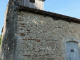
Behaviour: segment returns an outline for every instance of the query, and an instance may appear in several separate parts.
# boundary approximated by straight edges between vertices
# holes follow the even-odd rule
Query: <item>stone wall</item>
[[[16,54],[15,56],[16,49],[16,45],[17,35],[16,37],[17,29],[17,15],[15,11],[14,13],[14,0],[9,0],[9,2],[7,6],[7,8],[5,14],[4,21],[4,25],[2,35],[2,40],[1,41],[3,42],[1,42],[2,56],[2,60],[16,60]],[[15,18],[15,16],[16,16],[16,17]]]
[[[18,39],[16,44],[16,48],[17,52],[16,51],[17,57],[17,59],[24,60],[46,60],[44,59],[51,60],[67,60],[66,46],[66,42],[69,41],[74,41],[79,42],[78,45],[78,46],[80,46],[80,28],[80,24],[71,22],[71,23],[68,22],[64,20],[54,20],[53,18],[46,16],[35,14],[27,12],[18,12],[18,30],[17,28],[18,34],[17,32]],[[80,51],[80,47],[79,48],[79,52]]]

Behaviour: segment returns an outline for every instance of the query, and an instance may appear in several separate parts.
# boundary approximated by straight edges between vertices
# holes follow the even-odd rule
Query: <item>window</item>
[[[35,0],[30,0],[30,2],[35,3]]]

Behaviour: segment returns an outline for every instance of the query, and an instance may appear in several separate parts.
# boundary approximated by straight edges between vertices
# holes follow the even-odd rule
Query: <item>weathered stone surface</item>
[[[23,59],[26,60],[26,59],[31,60],[35,59],[38,60],[45,60],[43,59],[52,60],[67,60],[66,53],[66,47],[65,45],[68,40],[66,39],[70,39],[73,38],[75,42],[76,41],[80,42],[80,35],[79,30],[80,32],[80,27],[79,27],[80,25],[76,23],[70,23],[63,20],[57,20],[57,21],[52,18],[47,16],[47,17],[42,16],[40,15],[34,14],[27,12],[18,12],[18,33],[17,36],[23,40],[23,43],[22,43],[24,46],[23,45],[23,50],[21,51],[25,52],[23,54]],[[21,21],[19,21],[20,18]],[[22,45],[20,43],[21,47]],[[21,34],[22,32],[22,36]]]
[[[15,56],[16,49],[16,45],[17,35],[16,37],[17,31],[17,15],[15,11],[14,13],[14,1],[13,0],[9,0],[5,14],[4,25],[2,36],[2,45],[1,43],[2,47],[2,59],[5,60],[12,60],[16,59],[16,54]],[[16,17],[15,18],[15,16],[16,16]]]
[[[19,11],[21,12],[17,11],[14,11],[14,6],[16,7],[13,2],[15,1],[11,0],[9,2],[9,5],[7,9],[8,9],[6,13],[5,22],[3,30],[2,39],[2,55],[3,60],[67,60],[66,43],[66,42],[71,41],[76,42],[78,43],[79,55],[80,53],[80,46],[79,48],[80,44],[80,24],[78,23],[74,23],[72,22],[70,23],[64,20],[59,20],[61,19],[55,20],[51,17],[35,14],[29,12]],[[21,0],[17,0],[17,2],[20,1],[23,1]],[[21,2],[19,3],[22,4]]]

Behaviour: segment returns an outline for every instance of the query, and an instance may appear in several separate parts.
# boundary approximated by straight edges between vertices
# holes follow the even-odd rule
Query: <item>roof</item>
[[[46,11],[36,9],[27,7],[20,5],[22,6],[17,7],[15,10],[19,11],[23,11],[30,12],[35,14],[39,14],[45,16],[46,17],[47,16],[51,17],[55,20],[61,20],[59,19],[65,20],[69,22],[73,22],[80,23],[80,19],[68,16],[67,16],[60,14],[55,13]]]

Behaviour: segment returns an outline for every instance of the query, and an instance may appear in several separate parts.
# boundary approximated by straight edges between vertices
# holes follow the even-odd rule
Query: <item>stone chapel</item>
[[[80,60],[80,19],[78,19],[76,18],[63,15],[51,12],[44,11],[44,1],[46,0],[9,0],[5,14],[4,25],[2,35],[2,42],[1,46],[2,52],[2,60]]]

